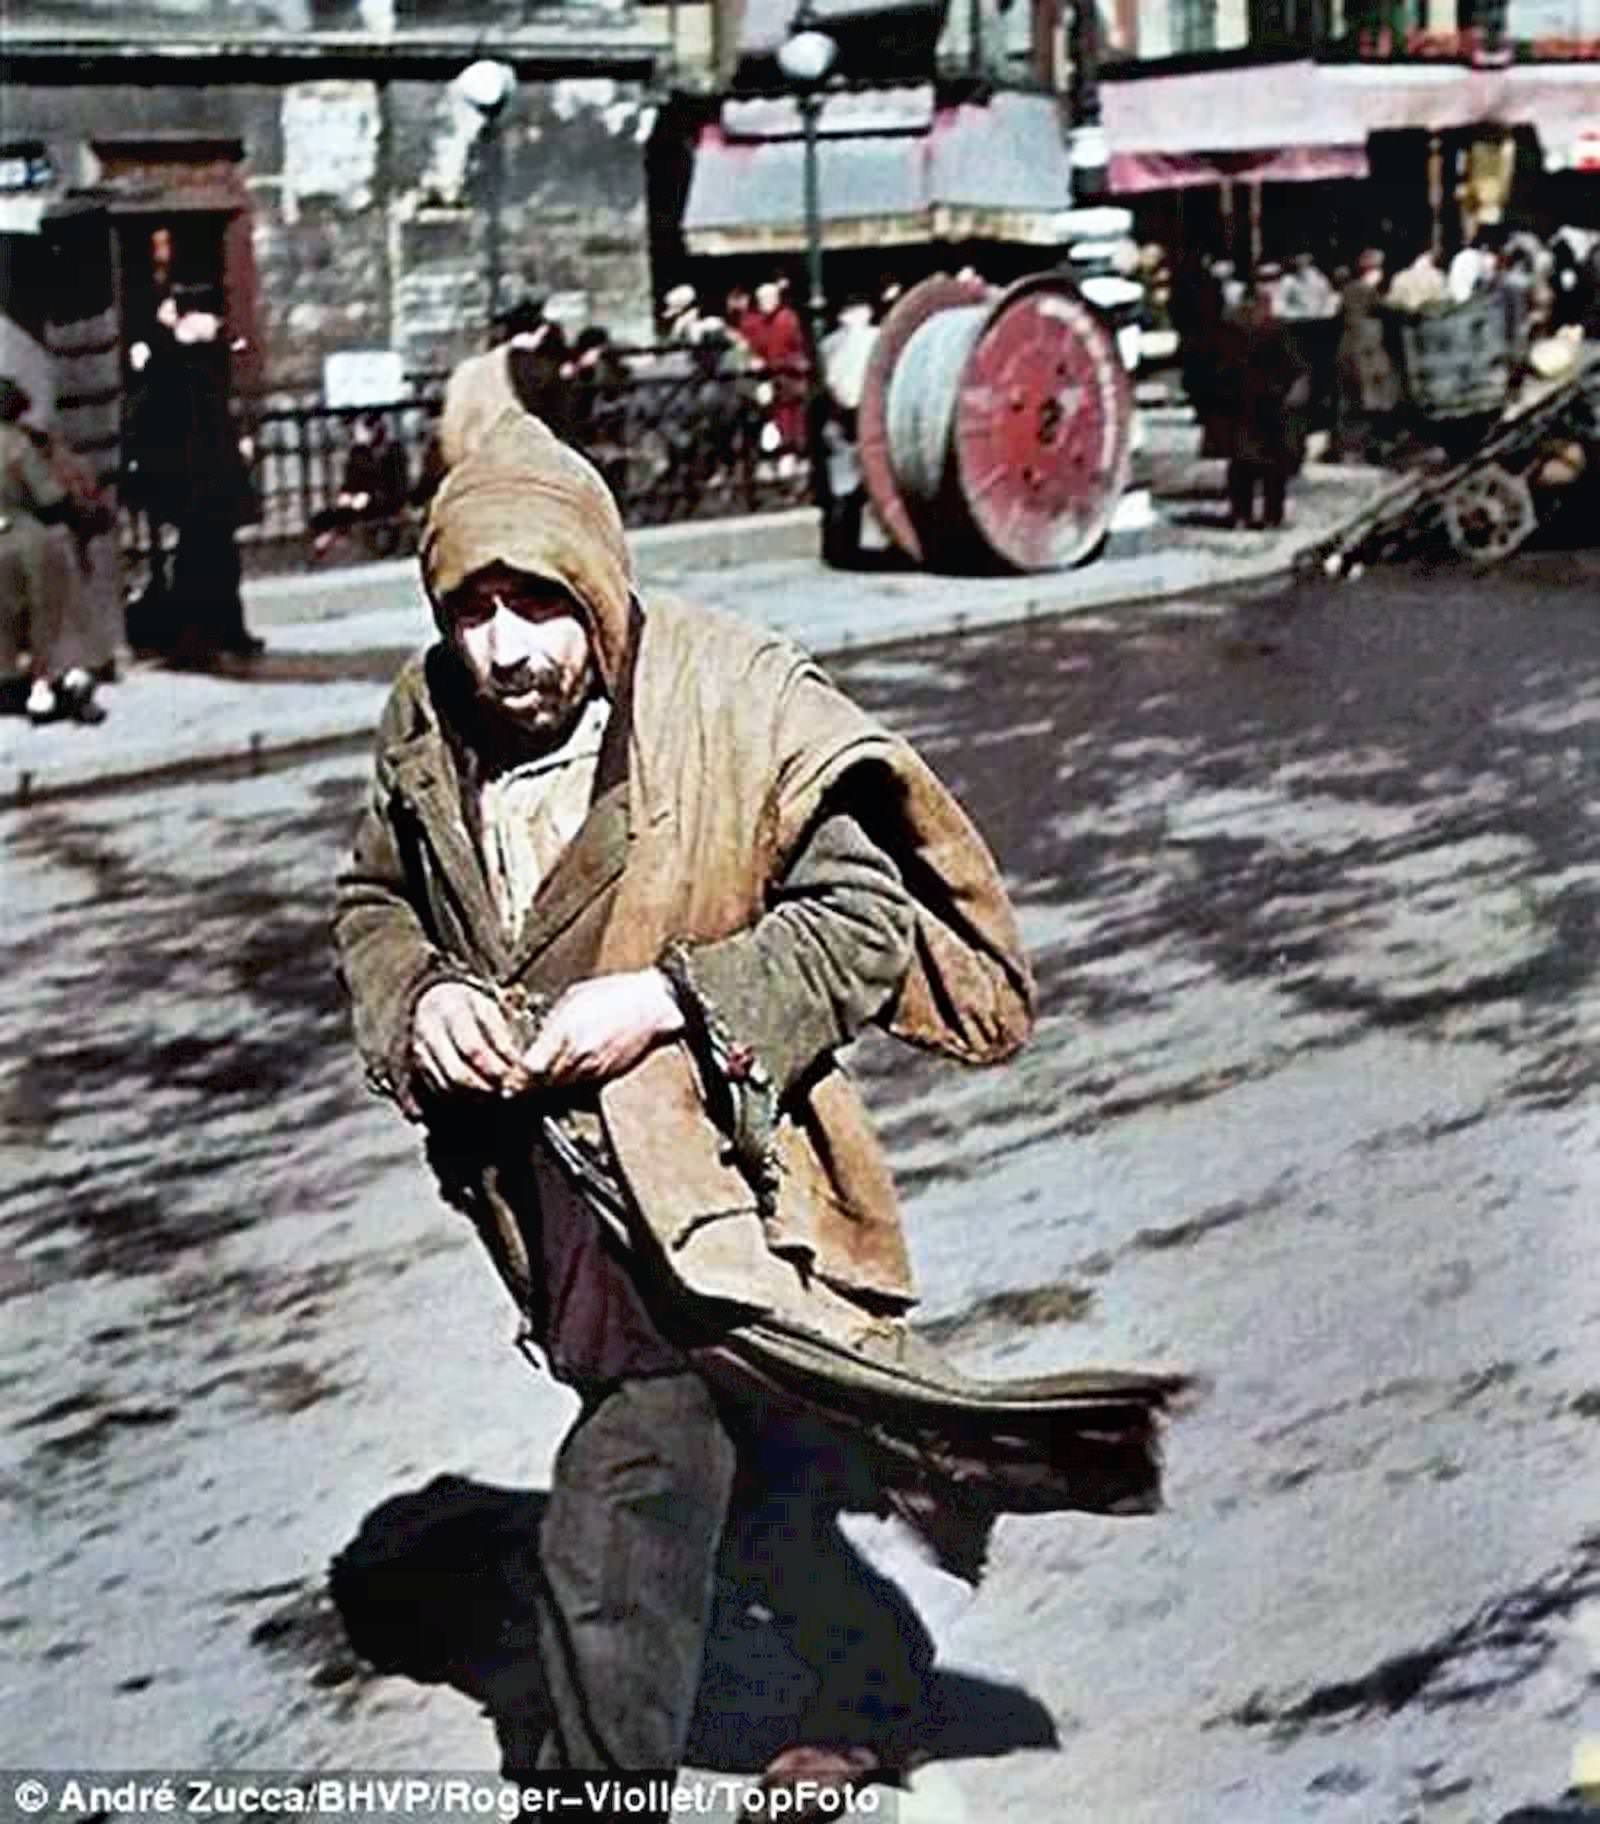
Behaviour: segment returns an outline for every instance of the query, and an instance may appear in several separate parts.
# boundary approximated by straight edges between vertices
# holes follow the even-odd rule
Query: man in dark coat
[[[246,629],[237,531],[254,514],[254,494],[231,409],[228,358],[222,320],[207,288],[195,288],[180,298],[170,346],[156,353],[146,370],[152,381],[146,406],[154,428],[140,446],[159,453],[157,472],[150,478],[152,532],[166,519],[177,527],[178,542],[169,589],[155,593],[137,616],[130,615],[130,640],[139,648],[188,665],[209,665],[221,657],[250,658],[261,653],[263,642]]]
[[[371,1083],[422,1125],[441,1190],[477,1227],[523,1315],[527,1342],[581,1398],[536,1543],[540,1660],[555,1719],[538,1757],[542,1768],[675,1769],[681,1761],[700,1673],[716,1558],[738,1469],[777,1455],[850,1504],[889,1505],[914,1522],[948,1567],[975,1580],[997,1511],[1149,1511],[1158,1487],[1153,1421],[1176,1385],[1170,1376],[1095,1371],[996,1386],[964,1380],[910,1334],[911,1271],[888,1167],[836,1052],[866,1022],[973,1064],[1009,1057],[1030,1028],[1033,984],[996,866],[964,814],[915,753],[851,704],[791,645],[731,617],[636,591],[617,506],[594,469],[517,408],[469,431],[434,501],[421,555],[442,639],[400,676],[383,719],[372,796],[339,890],[335,941]]]
[[[1227,413],[1227,385],[1222,368],[1225,314],[1222,287],[1208,263],[1193,251],[1185,250],[1177,261],[1172,278],[1169,307],[1170,320],[1179,338],[1180,372],[1185,393],[1201,427],[1201,457],[1213,457],[1220,453],[1226,437],[1221,427]]]
[[[1283,525],[1288,482],[1300,466],[1303,450],[1302,417],[1310,391],[1308,369],[1276,315],[1274,301],[1279,269],[1265,265],[1256,275],[1251,292],[1239,312],[1221,330],[1228,407],[1224,427],[1230,521],[1234,526],[1274,529]]]

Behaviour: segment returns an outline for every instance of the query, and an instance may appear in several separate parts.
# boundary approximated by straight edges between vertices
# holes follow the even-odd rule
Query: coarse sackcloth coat
[[[1031,1029],[1033,984],[999,871],[966,814],[913,750],[834,688],[811,659],[782,637],[668,596],[640,603],[616,506],[594,471],[521,414],[507,414],[442,485],[423,547],[424,574],[435,601],[495,560],[559,582],[583,608],[602,685],[627,714],[628,847],[599,951],[600,972],[648,968],[671,947],[711,943],[753,925],[820,810],[842,799],[863,808],[872,838],[894,858],[917,908],[914,954],[901,992],[879,1020],[892,1036],[975,1065],[1009,1058]],[[838,1060],[827,1058],[785,1099],[773,1136],[775,1173],[754,1175],[731,1150],[695,1051],[680,1042],[660,1047],[598,1093],[606,1137],[646,1240],[639,1259],[683,1294],[743,1309],[726,1366],[749,1386],[847,1413],[907,1463],[941,1460],[946,1478],[984,1479],[984,1423],[1010,1428],[1002,1454],[1021,1458],[1026,1507],[1148,1508],[1155,1499],[1154,1418],[1178,1383],[1171,1375],[1085,1371],[1031,1383],[971,1383],[919,1344],[902,1321],[915,1295],[892,1175],[858,1093]],[[416,660],[398,680],[380,728],[374,796],[339,897],[338,940],[360,1045],[378,1088],[405,1099],[411,1015],[431,983],[461,975],[516,997],[515,949],[497,937],[426,664]],[[1095,1467],[1078,1475],[1068,1461],[1087,1438]]]

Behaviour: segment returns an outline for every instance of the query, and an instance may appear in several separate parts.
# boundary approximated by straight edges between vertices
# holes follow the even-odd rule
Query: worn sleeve
[[[411,1059],[411,1038],[416,1006],[428,989],[445,981],[476,982],[470,973],[446,956],[432,941],[408,891],[408,882],[380,781],[362,817],[350,860],[338,881],[333,931],[339,976],[350,999],[355,1040],[373,1090],[393,1098],[408,1115],[417,1115]]]
[[[778,1101],[826,1054],[845,1043],[894,999],[911,959],[915,918],[913,903],[891,858],[871,840],[855,817],[837,809],[818,818],[755,925],[722,941],[671,948],[664,964],[713,1052],[712,1062],[726,1074],[731,1059],[734,1073],[765,1080]]]

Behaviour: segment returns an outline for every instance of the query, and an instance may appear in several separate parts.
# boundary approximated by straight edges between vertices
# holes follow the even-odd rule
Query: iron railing
[[[793,430],[793,411],[786,420],[773,389],[804,390],[803,377],[748,372],[683,349],[630,351],[604,382],[570,381],[555,403],[564,416],[556,428],[594,461],[613,488],[629,526],[780,510],[811,499],[811,482],[804,450],[783,446],[782,433]],[[281,546],[308,541],[312,522],[340,493],[358,420],[374,412],[404,454],[412,492],[408,509],[387,527],[362,527],[360,536],[380,555],[412,543],[426,501],[429,452],[444,392],[444,375],[412,375],[408,400],[379,408],[330,407],[315,399],[278,396],[262,401],[249,415],[253,445],[252,472],[259,518],[245,535],[250,546]]]

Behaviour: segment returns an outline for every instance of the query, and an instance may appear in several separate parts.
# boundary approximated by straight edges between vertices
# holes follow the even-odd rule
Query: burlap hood
[[[473,573],[496,561],[561,584],[577,601],[588,619],[598,666],[608,693],[612,695],[626,655],[634,577],[620,513],[607,483],[584,457],[557,439],[542,421],[514,406],[502,411],[449,473],[433,499],[421,552],[424,582],[435,605]]]

